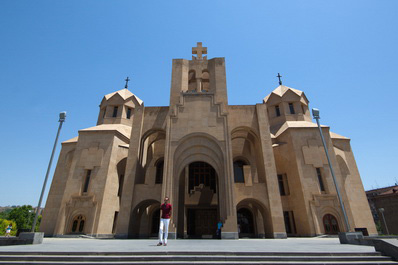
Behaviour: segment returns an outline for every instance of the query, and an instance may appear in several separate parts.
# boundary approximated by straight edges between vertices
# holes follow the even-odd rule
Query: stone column
[[[265,176],[267,192],[269,204],[269,212],[268,221],[272,227],[272,231],[266,231],[266,235],[275,238],[287,238],[284,222],[282,203],[280,198],[275,161],[272,146],[272,140],[270,135],[269,122],[267,116],[267,109],[265,104],[256,104],[256,108],[258,119],[260,138],[260,142],[263,153],[263,160],[265,171]]]
[[[136,175],[140,166],[139,161],[139,155],[141,144],[143,122],[144,110],[144,105],[140,106],[137,106],[134,112],[134,116],[130,140],[129,147],[129,152],[127,160],[125,176],[123,186],[123,191],[120,204],[120,209],[119,213],[118,220],[115,237],[118,238],[127,238],[128,236],[130,220],[132,208],[133,194]]]

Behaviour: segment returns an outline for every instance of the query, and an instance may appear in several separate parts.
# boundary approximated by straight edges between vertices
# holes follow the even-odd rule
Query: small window
[[[88,188],[90,180],[91,174],[91,170],[87,170],[85,181],[84,185],[83,192],[84,193],[88,191]]]
[[[296,232],[296,228],[293,211],[285,211],[283,212],[285,225],[286,233],[289,234],[295,234]]]
[[[295,114],[295,112],[294,108],[293,103],[289,103],[289,106],[290,114]]]
[[[317,175],[320,188],[321,192],[325,192],[326,191],[324,186],[323,179],[322,177],[320,168],[316,168]]]
[[[276,105],[275,108],[276,116],[279,117],[280,115],[280,109],[278,105]]]
[[[113,114],[112,117],[117,117],[118,109],[118,108],[116,105],[113,110]]]
[[[234,168],[234,177],[235,183],[243,183],[245,182],[244,177],[244,171],[243,166],[247,164],[246,163],[240,160],[233,162]]]
[[[106,108],[104,108],[103,111],[103,118],[105,118],[106,112]]]
[[[305,109],[303,105],[301,105],[303,115],[304,113],[305,115]]]
[[[278,174],[277,177],[278,177],[278,181],[280,194],[281,196],[285,196],[286,194],[284,183],[283,175]]]
[[[156,165],[156,173],[155,184],[162,184],[163,180],[163,171],[164,165],[164,161],[163,159],[159,161],[158,161]]]
[[[127,119],[130,119],[131,117],[131,108],[128,108],[127,110],[127,114],[126,115]]]

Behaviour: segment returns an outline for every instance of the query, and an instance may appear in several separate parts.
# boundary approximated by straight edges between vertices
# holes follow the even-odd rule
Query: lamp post
[[[318,109],[314,108],[312,110],[313,117],[316,121],[319,129],[320,134],[324,148],[327,158],[331,173],[336,190],[340,205],[341,206],[344,217],[344,221],[348,232],[350,231],[350,228],[347,216],[342,199],[340,193],[338,185],[332,166],[328,152],[328,151],[325,140],[323,136],[322,130],[319,121],[320,118],[319,113],[320,113]]]
[[[383,208],[379,208],[380,213],[381,212],[384,224],[386,229],[387,235],[389,235],[389,231],[385,220],[384,213],[385,209]]]
[[[37,220],[39,213],[42,200],[45,190],[47,181],[55,151],[58,140],[59,135],[62,127],[62,125],[66,118],[66,112],[61,112],[59,115],[59,122],[60,122],[57,133],[51,156],[43,185],[39,201],[36,211],[36,213],[32,226],[31,232],[34,232]]]

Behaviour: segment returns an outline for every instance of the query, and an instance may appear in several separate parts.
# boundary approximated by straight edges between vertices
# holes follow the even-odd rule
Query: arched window
[[[156,173],[155,184],[162,184],[163,180],[163,175],[164,161],[165,160],[161,159],[156,163]]]
[[[244,175],[244,165],[247,165],[247,163],[241,160],[238,160],[233,163],[234,167],[234,177],[235,183],[243,183],[245,182]]]
[[[334,216],[330,214],[326,214],[323,218],[323,222],[325,231],[325,234],[336,234],[339,232],[340,232],[337,220]]]
[[[197,87],[196,72],[194,70],[190,70],[188,74],[188,91],[196,91]]]
[[[84,216],[80,215],[78,215],[73,219],[71,231],[73,233],[82,233],[84,232],[85,218]]]
[[[208,92],[210,88],[209,84],[210,78],[209,72],[206,70],[205,69],[202,73],[202,91],[207,92]]]

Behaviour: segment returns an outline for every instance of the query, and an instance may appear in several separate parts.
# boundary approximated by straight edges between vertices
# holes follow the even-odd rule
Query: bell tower
[[[192,60],[180,59],[174,59],[172,66],[172,75],[170,101],[170,107],[172,107],[180,101],[180,97],[182,93],[202,94],[203,93],[214,94],[215,98],[215,102],[223,104],[224,108],[228,104],[227,99],[226,81],[225,60],[224,58],[213,58],[209,60],[203,55],[207,53],[207,47],[202,47],[202,42],[198,42],[196,47],[192,47]]]

